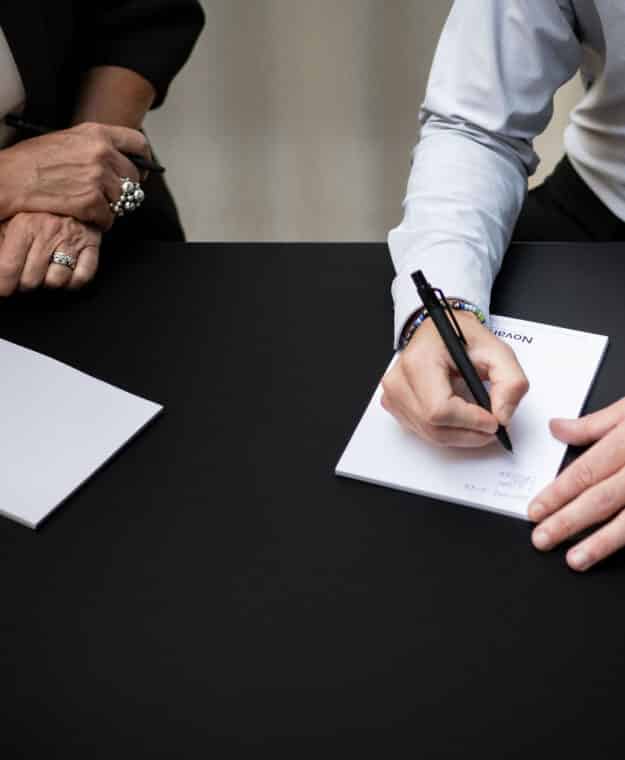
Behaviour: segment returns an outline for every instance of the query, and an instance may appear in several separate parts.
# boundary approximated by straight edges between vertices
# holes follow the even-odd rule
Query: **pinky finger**
[[[572,569],[583,572],[625,546],[625,510],[616,517],[568,552],[566,557],[567,563]]]
[[[82,288],[94,278],[98,268],[99,260],[99,248],[95,246],[90,246],[82,250],[71,278],[67,286],[68,289],[75,290]]]

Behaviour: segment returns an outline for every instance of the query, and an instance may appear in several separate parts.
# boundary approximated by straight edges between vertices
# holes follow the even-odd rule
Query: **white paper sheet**
[[[508,429],[515,453],[509,454],[498,441],[482,449],[442,449],[430,446],[403,429],[380,405],[381,387],[377,389],[336,468],[335,474],[527,519],[527,508],[532,498],[556,476],[567,447],[551,435],[547,422],[554,417],[578,417],[607,348],[608,337],[504,317],[492,316],[491,327],[498,336],[513,347],[530,383],[530,390],[516,412]]]
[[[162,410],[161,406],[133,395],[78,371],[50,358],[0,339],[0,514],[34,528],[153,418]]]

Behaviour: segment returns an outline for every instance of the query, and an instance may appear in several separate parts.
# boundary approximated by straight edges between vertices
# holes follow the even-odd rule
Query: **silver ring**
[[[74,270],[76,266],[77,262],[76,258],[65,253],[61,251],[55,251],[51,257],[51,263],[58,264],[70,268],[68,269]]]
[[[120,181],[121,194],[119,200],[109,204],[112,212],[117,216],[121,217],[138,209],[145,199],[145,194],[139,183],[133,181],[127,177],[123,177]]]

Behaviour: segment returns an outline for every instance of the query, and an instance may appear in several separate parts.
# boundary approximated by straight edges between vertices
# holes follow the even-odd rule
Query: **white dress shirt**
[[[415,150],[401,224],[389,233],[389,245],[396,274],[392,288],[395,307],[395,345],[409,316],[422,305],[409,275],[421,267],[430,282],[450,296],[464,298],[488,312],[491,289],[526,195],[528,178],[539,162],[531,143],[551,119],[553,94],[580,69],[586,93],[571,115],[565,134],[565,148],[573,167],[612,213],[625,221],[625,0],[455,0],[437,47],[420,116],[421,138]]]
[[[0,26],[0,148],[5,147],[13,135],[13,130],[6,126],[3,121],[5,115],[10,112],[22,110],[25,98],[25,93],[21,77],[3,31]]]

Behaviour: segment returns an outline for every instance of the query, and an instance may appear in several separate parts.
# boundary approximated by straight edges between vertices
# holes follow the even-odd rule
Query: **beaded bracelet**
[[[399,348],[401,351],[406,346],[418,328],[425,320],[429,316],[426,308],[422,308],[417,315],[405,328],[400,339]],[[455,298],[447,299],[452,309],[465,311],[473,313],[481,324],[486,324],[486,317],[483,311],[478,307],[468,302]]]

